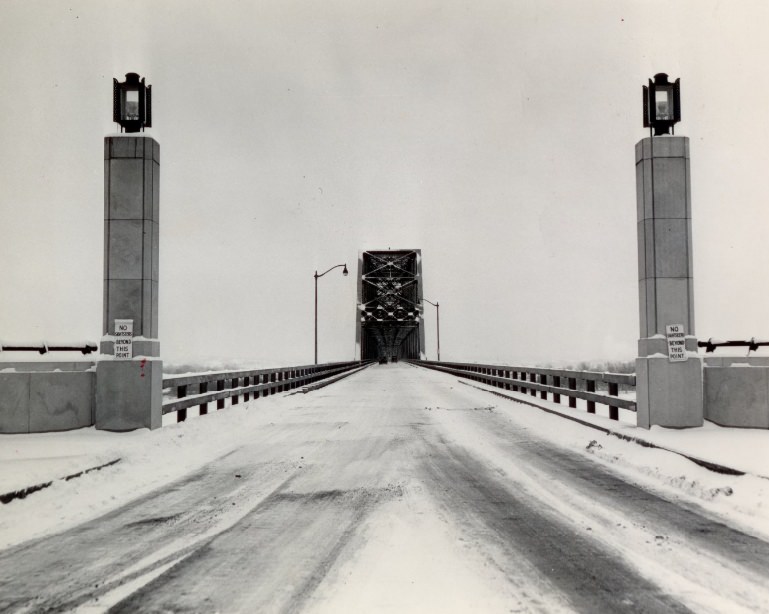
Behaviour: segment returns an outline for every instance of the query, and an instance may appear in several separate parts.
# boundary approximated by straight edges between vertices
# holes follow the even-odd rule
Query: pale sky
[[[111,116],[112,78],[136,71],[153,86],[153,135],[161,144],[160,344],[164,360],[246,359],[278,365],[313,362],[313,273],[346,261],[351,276],[334,271],[320,280],[320,361],[353,359],[358,250],[421,248],[425,298],[440,302],[442,359],[534,364],[634,358],[639,333],[634,145],[648,134],[641,124],[641,86],[658,71],[681,79],[683,119],[675,133],[691,138],[696,333],[699,338],[769,338],[769,71],[769,4],[764,1],[581,0],[207,1],[0,0],[0,339],[58,342],[101,338],[103,257],[103,136],[117,132]],[[435,357],[435,309],[426,306],[427,357]]]

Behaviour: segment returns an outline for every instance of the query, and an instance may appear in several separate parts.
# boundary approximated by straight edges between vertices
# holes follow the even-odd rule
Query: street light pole
[[[314,275],[315,287],[314,332],[314,364],[318,365],[318,279],[334,269],[340,267],[344,267],[342,272],[344,276],[348,276],[348,270],[346,264],[340,264],[334,266],[319,275],[316,269]]]
[[[437,360],[440,361],[440,331],[439,308],[439,302],[434,303],[428,300],[423,298],[422,300],[436,307],[436,312],[437,334]]]

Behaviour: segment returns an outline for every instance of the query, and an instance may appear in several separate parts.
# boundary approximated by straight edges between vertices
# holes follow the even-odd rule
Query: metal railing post
[[[183,398],[187,396],[187,385],[177,386],[177,398]],[[186,420],[187,416],[187,409],[181,409],[177,411],[177,422],[182,422]]]
[[[235,377],[231,378],[230,389],[237,389],[239,382],[239,378]],[[239,402],[239,395],[236,394],[231,396],[231,405],[237,405]]]
[[[611,396],[617,397],[619,393],[619,385],[616,383],[611,383],[611,381],[608,385],[608,394]],[[618,420],[618,406],[609,405],[609,416],[611,420]]]
[[[216,383],[217,383],[217,391],[223,391],[225,387],[225,383],[223,379],[219,379]],[[217,399],[217,410],[224,409],[225,405],[225,399]]]
[[[208,411],[208,404],[209,403],[205,402],[200,404],[199,409],[199,415],[206,415]],[[199,393],[206,393],[208,390],[208,382],[201,382],[199,385]]]
[[[533,383],[536,383],[536,374],[532,372],[529,375],[529,381]],[[535,388],[531,388],[530,393],[530,395],[536,397],[537,393],[537,392]]]

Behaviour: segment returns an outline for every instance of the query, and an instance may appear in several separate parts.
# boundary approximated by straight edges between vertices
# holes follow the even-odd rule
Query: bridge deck
[[[522,611],[646,612],[708,610],[720,604],[767,611],[769,601],[769,545],[621,480],[586,453],[560,447],[532,426],[531,416],[539,412],[458,383],[455,377],[402,364],[377,365],[321,391],[287,398],[288,408],[253,431],[251,442],[171,485],[77,528],[0,552],[0,610],[67,610],[131,612],[178,611],[266,612],[499,612]],[[551,430],[565,428],[562,419],[544,415]]]

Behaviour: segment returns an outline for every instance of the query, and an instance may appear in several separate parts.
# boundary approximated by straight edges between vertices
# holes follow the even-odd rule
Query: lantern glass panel
[[[672,91],[668,88],[655,89],[655,116],[656,120],[673,120],[672,97]]]
[[[139,94],[138,90],[126,90],[125,95],[124,118],[126,120],[139,120]]]

